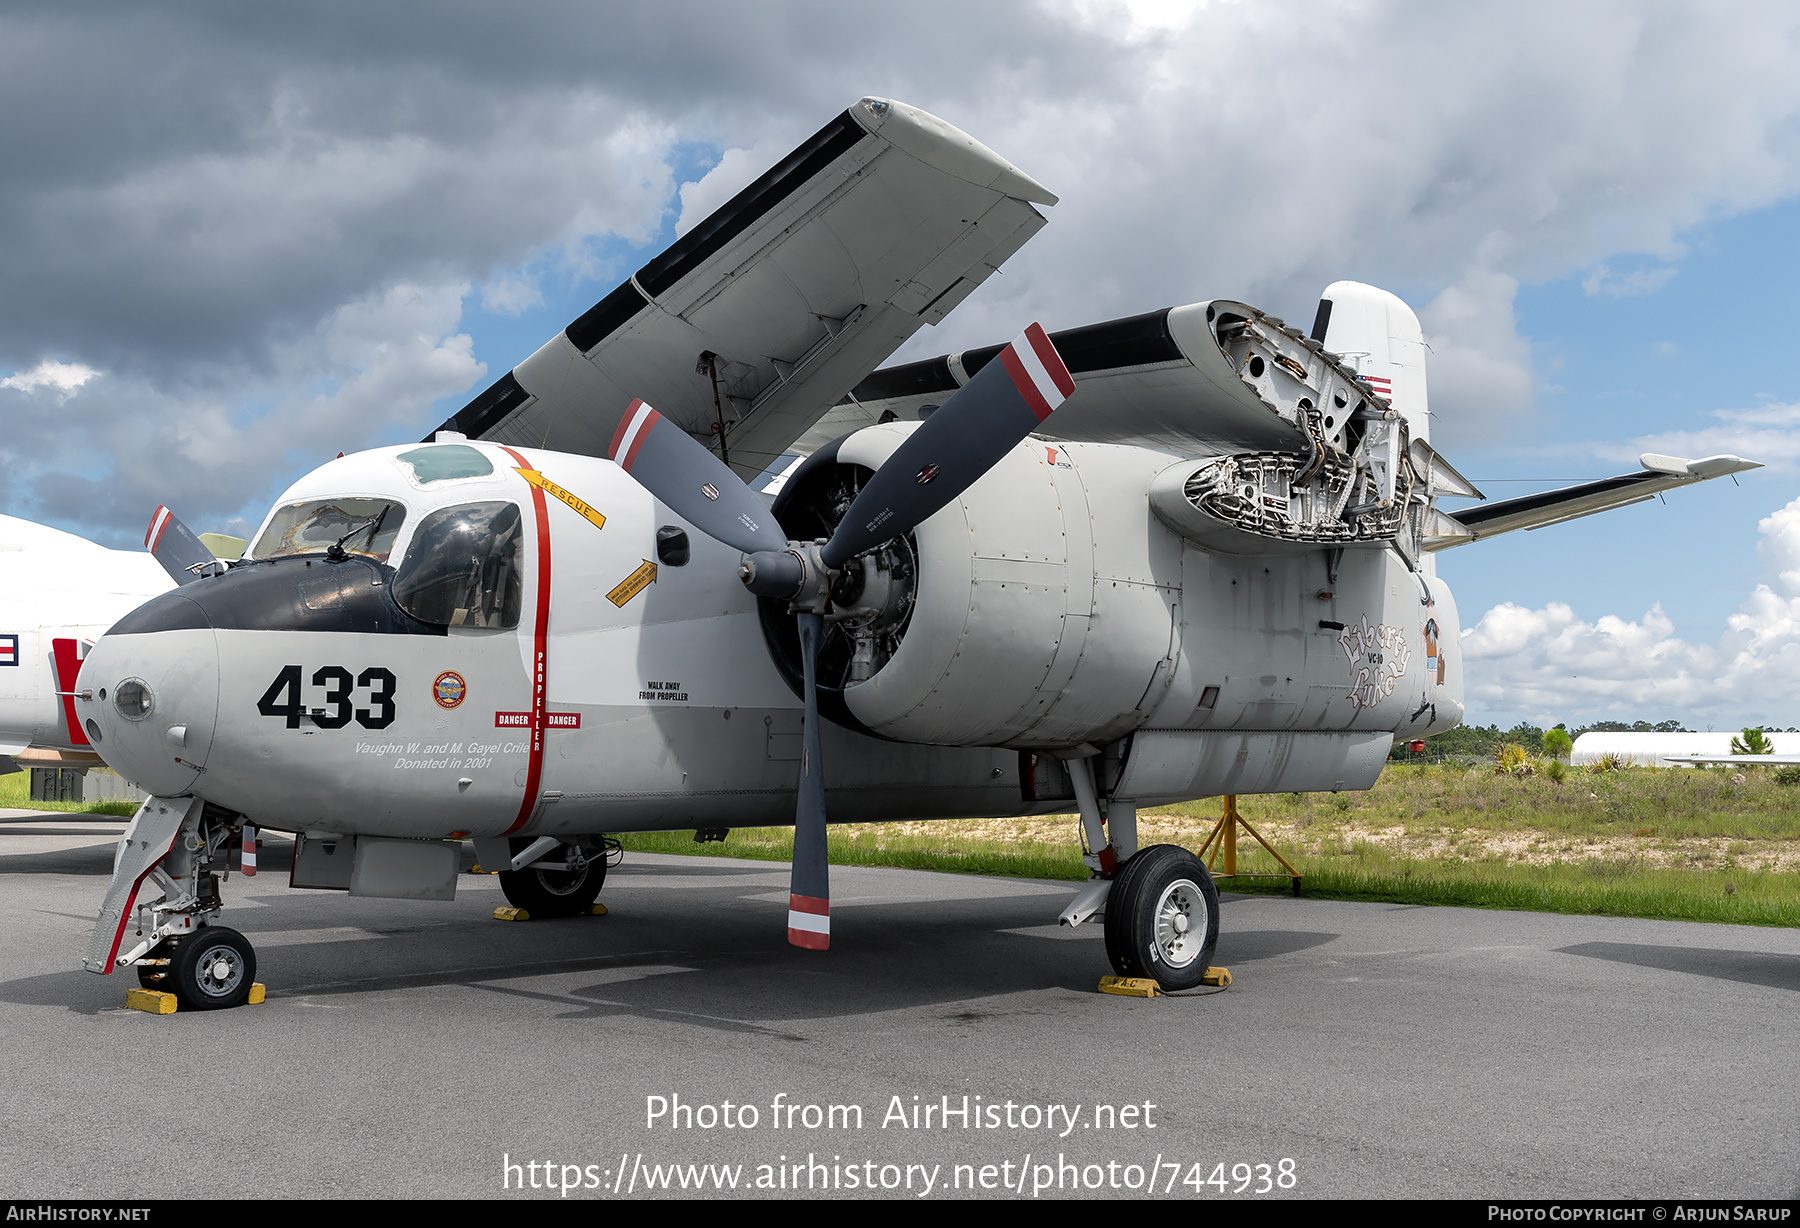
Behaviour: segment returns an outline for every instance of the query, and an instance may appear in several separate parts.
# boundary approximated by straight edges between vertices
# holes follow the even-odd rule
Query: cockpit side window
[[[450,627],[513,628],[519,624],[522,598],[523,536],[520,508],[512,502],[480,502],[445,508],[427,515],[421,522],[393,581],[393,596],[403,610],[422,622]]]
[[[349,497],[298,502],[277,509],[250,554],[253,559],[266,559],[294,554],[323,553],[342,540],[344,551],[386,562],[405,518],[405,506],[391,499]]]

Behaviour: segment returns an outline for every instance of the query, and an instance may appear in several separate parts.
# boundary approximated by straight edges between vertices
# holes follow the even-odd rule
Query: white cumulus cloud
[[[752,149],[732,148],[725,151],[716,165],[699,180],[682,184],[679,190],[680,212],[675,228],[678,236],[683,235],[774,165],[789,149],[788,141],[759,141]]]
[[[1759,522],[1759,552],[1775,574],[1772,582],[1756,585],[1714,644],[1679,639],[1659,604],[1635,620],[1609,614],[1587,622],[1559,601],[1532,610],[1508,602],[1491,608],[1478,623],[1462,632],[1470,708],[1525,712],[1548,724],[1574,716],[1639,718],[1648,712],[1676,712],[1729,727],[1750,723],[1795,724],[1794,697],[1800,693],[1800,497]]]
[[[78,363],[64,363],[53,360],[44,360],[28,371],[20,372],[0,380],[0,387],[31,393],[41,389],[54,389],[58,394],[59,401],[65,401],[79,389],[99,374],[94,368]]]
[[[1693,430],[1672,430],[1638,437],[1625,444],[1598,443],[1591,445],[1594,454],[1614,461],[1635,464],[1639,454],[1649,452],[1692,459],[1721,454],[1738,455],[1761,463],[1778,472],[1791,472],[1800,467],[1800,403],[1771,403],[1748,408],[1722,409],[1708,413],[1718,424]]]
[[[1635,270],[1622,274],[1614,274],[1606,264],[1601,264],[1582,281],[1583,291],[1590,296],[1633,297],[1653,293],[1673,278],[1678,270],[1672,266]]]

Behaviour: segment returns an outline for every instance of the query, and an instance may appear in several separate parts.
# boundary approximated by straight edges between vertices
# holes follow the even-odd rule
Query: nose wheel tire
[[[222,927],[206,926],[185,937],[174,947],[165,980],[154,987],[175,992],[183,1008],[194,1010],[222,1009],[241,1005],[248,999],[256,974],[256,957],[251,944],[237,931]]]
[[[513,906],[523,909],[534,919],[569,917],[584,914],[592,907],[603,886],[606,873],[605,853],[601,851],[578,870],[545,870],[530,866],[518,871],[502,870],[497,875],[504,895]],[[530,840],[516,838],[510,843],[515,856],[530,844]],[[545,860],[559,859],[559,853],[553,852]]]
[[[1206,867],[1193,853],[1176,845],[1158,845],[1142,849],[1119,869],[1106,903],[1104,926],[1108,957],[1118,976],[1154,978],[1166,991],[1197,987],[1215,952],[1219,928],[1218,892]]]

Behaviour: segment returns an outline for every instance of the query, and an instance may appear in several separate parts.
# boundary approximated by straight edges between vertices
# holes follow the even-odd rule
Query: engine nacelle
[[[858,593],[875,583],[888,598],[887,608],[867,607],[861,621],[884,620],[892,629],[872,653],[868,635],[855,647],[856,620],[836,622],[837,646],[827,643],[820,671],[828,712],[882,736],[909,742],[1054,747],[1111,740],[1139,725],[1169,680],[1178,650],[1182,541],[1151,515],[1147,495],[1150,479],[1172,458],[1136,447],[1048,444],[1031,438],[1018,445],[962,497],[917,526],[908,546],[915,552],[900,602],[888,571],[857,578]],[[792,535],[824,533],[855,492],[842,484],[883,464],[917,424],[895,423],[857,431],[795,475],[776,506],[784,527]],[[766,623],[776,641],[786,620],[772,617]]]
[[[856,562],[835,589],[820,661],[820,710],[834,721],[902,742],[1050,750],[1107,744],[1139,730],[1177,731],[1189,740],[1228,730],[1281,735],[1362,734],[1379,766],[1388,734],[1417,738],[1454,725],[1463,714],[1455,603],[1426,563],[1416,573],[1394,549],[1304,550],[1255,556],[1205,549],[1152,508],[1153,491],[1177,458],[1153,449],[1029,438],[955,501],[885,548]],[[829,534],[871,472],[883,465],[917,424],[891,423],[858,431],[810,457],[782,491],[774,510],[791,538],[821,538]],[[764,627],[778,665],[798,690],[798,656],[785,603],[764,601]]]

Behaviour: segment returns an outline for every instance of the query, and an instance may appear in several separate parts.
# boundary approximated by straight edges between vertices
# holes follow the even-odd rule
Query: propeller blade
[[[198,537],[165,506],[159,505],[147,529],[144,546],[180,586],[198,580],[203,567],[217,562],[216,558],[201,542]]]
[[[1042,327],[1034,322],[915,430],[861,491],[819,556],[834,571],[859,554],[909,530],[962,494],[1059,406],[1074,389],[1073,379]]]
[[[746,553],[786,550],[789,541],[761,499],[712,452],[641,400],[634,400],[623,417],[607,454],[669,508],[711,537]]]
[[[820,732],[816,684],[817,655],[823,628],[822,616],[807,610],[796,613],[803,664],[805,719],[791,876],[788,939],[792,945],[822,951],[829,948],[829,865]]]

